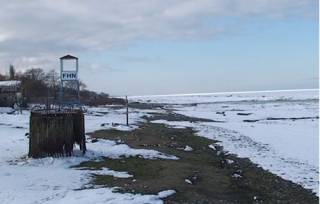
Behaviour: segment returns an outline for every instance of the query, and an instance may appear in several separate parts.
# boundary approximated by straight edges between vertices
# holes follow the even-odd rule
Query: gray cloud
[[[212,38],[222,33],[228,32],[228,28],[222,24],[213,26],[206,22],[211,19],[218,19],[225,16],[246,17],[263,16],[269,18],[288,18],[292,17],[307,18],[316,18],[318,5],[317,0],[135,0],[93,0],[89,1],[83,0],[56,1],[46,0],[21,1],[17,0],[0,0],[0,70],[12,63],[19,67],[38,66],[48,67],[53,66],[53,61],[59,56],[68,52],[79,54],[86,52],[98,52],[121,46],[125,46],[137,40],[146,39],[161,39],[178,40]]]

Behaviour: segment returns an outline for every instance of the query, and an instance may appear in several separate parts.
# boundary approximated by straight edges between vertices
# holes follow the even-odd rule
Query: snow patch
[[[92,143],[87,143],[87,147],[88,151],[87,150],[86,155],[92,158],[96,157],[100,157],[102,156],[111,158],[116,159],[123,157],[132,157],[138,156],[147,159],[170,159],[175,160],[179,159],[178,157],[171,155],[165,154],[155,150],[141,149],[134,149],[125,144],[118,144],[114,141],[108,140],[98,140],[98,142]]]
[[[112,176],[118,178],[129,178],[134,176],[127,173],[129,172],[122,172],[111,170],[108,168],[104,167],[100,170],[90,171],[91,174],[102,175],[107,175]]]
[[[170,196],[176,193],[176,191],[174,190],[164,190],[166,191],[162,191],[158,193],[158,197],[161,198],[165,198]]]
[[[193,151],[193,148],[187,145],[186,146],[184,149],[184,151],[188,151],[187,152],[189,151]]]
[[[162,204],[163,202],[161,199],[171,195],[176,192],[173,190],[162,191],[157,194],[159,195],[140,195],[142,194],[118,193],[114,192],[115,189],[105,188],[100,188],[96,189],[90,189],[74,191],[69,191],[61,198],[55,198],[42,203],[51,204],[63,204],[67,203],[74,204],[72,203],[79,204],[114,204],[118,203],[125,204],[139,204],[143,203]]]
[[[214,150],[215,152],[216,148],[213,144],[209,144],[211,145],[208,145],[208,147]]]
[[[185,179],[185,182],[189,184],[193,184],[192,183],[189,179]]]

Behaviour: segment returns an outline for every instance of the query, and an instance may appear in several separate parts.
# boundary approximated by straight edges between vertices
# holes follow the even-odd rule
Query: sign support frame
[[[59,101],[60,105],[67,104],[71,105],[72,104],[80,104],[80,85],[78,76],[79,64],[78,58],[70,55],[67,55],[60,58],[60,84],[59,97]],[[76,81],[77,89],[77,100],[75,101],[68,101],[70,102],[64,101],[64,82],[66,81]],[[71,70],[65,71],[64,70],[63,61],[65,60],[75,60],[75,70],[69,71]],[[73,74],[76,76],[74,77],[71,75],[73,77],[68,78],[68,75],[65,79],[64,74]]]

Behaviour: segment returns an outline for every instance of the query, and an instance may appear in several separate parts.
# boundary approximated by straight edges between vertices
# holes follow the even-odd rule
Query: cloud
[[[69,52],[76,54],[104,51],[114,47],[125,46],[138,40],[152,39],[177,40],[212,38],[229,30],[222,24],[212,26],[208,21],[228,16],[241,17],[247,17],[262,16],[268,18],[288,18],[292,17],[311,18],[316,18],[318,5],[317,0],[138,0],[134,1],[130,0],[62,0],[58,1],[46,0],[21,1],[17,0],[0,0],[0,67],[4,67],[11,63],[15,63],[19,66],[51,66],[47,59],[57,60],[57,57]]]
[[[83,66],[87,67],[88,69],[83,71],[86,73],[84,74],[88,74],[94,72],[98,72],[102,73],[100,72],[107,70],[109,72],[122,72],[127,71],[122,69],[116,68],[115,68],[109,65],[110,64],[102,63],[98,63],[100,64],[93,62],[89,64],[88,63],[84,63]],[[87,73],[86,72],[87,70]]]

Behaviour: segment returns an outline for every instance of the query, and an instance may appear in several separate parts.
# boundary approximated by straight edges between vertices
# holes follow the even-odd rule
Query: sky
[[[79,78],[92,90],[105,92],[114,95],[140,95],[237,91],[250,91],[319,88],[319,82],[319,31],[318,0],[134,0],[61,0],[57,1],[45,0],[22,1],[16,0],[0,0],[0,73],[7,72],[9,65],[13,64],[18,72],[31,68],[40,68],[59,71],[59,58],[67,53],[79,57]]]

